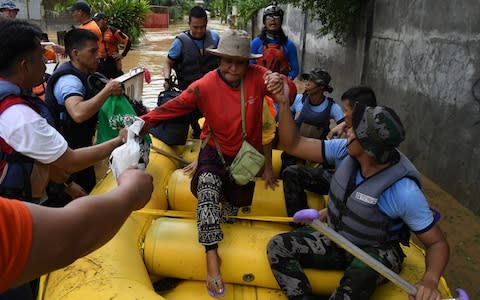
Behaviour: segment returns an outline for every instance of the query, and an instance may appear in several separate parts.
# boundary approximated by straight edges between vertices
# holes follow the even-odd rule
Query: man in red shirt
[[[206,119],[201,136],[205,145],[199,153],[198,166],[192,179],[191,187],[192,193],[198,197],[197,216],[199,242],[205,246],[207,262],[207,290],[212,297],[219,297],[225,294],[225,285],[220,274],[220,259],[217,252],[218,244],[224,237],[219,225],[226,214],[236,214],[238,207],[251,203],[255,183],[251,182],[241,186],[231,181],[227,169],[237,154],[243,142],[241,107],[241,87],[243,82],[245,113],[246,141],[259,151],[262,147],[262,120],[264,96],[282,92],[285,83],[290,87],[290,99],[294,98],[296,91],[295,84],[283,75],[272,72],[261,66],[248,64],[249,59],[255,59],[261,56],[250,54],[250,38],[245,31],[227,31],[221,38],[217,49],[206,49],[211,53],[220,57],[219,68],[208,73],[193,83],[177,97],[142,117],[146,123],[145,132],[159,122],[184,115],[198,108]],[[271,157],[266,156],[265,167],[269,177],[273,178],[271,171]],[[265,153],[272,150],[267,146]],[[223,202],[222,211],[219,202]]]

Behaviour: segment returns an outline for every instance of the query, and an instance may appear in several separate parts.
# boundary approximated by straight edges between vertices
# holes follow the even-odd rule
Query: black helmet
[[[275,1],[272,5],[268,6],[264,9],[263,16],[263,23],[265,23],[265,20],[267,16],[271,15],[276,16],[280,16],[281,21],[283,21],[283,19],[284,11],[278,6],[277,5]]]

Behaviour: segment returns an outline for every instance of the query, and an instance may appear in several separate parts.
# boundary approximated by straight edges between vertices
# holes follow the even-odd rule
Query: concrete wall
[[[314,34],[321,25],[304,18],[304,13],[293,7],[284,7],[286,11],[284,29],[288,36],[296,43],[303,70],[308,70],[315,66],[321,66],[328,70],[332,76],[333,96],[337,99],[342,92],[353,85],[361,83],[369,85],[376,91],[379,104],[391,106],[398,112],[407,130],[407,137],[401,148],[422,172],[476,213],[480,215],[480,202],[478,198],[480,186],[477,182],[480,177],[480,81],[480,13],[477,0],[452,1],[448,0],[372,0],[367,6],[356,26],[354,35],[342,47],[329,37],[319,37]],[[260,12],[256,24],[257,31],[262,27]]]
[[[19,10],[18,15],[17,13],[17,18],[23,19],[38,20],[42,19],[43,13],[43,7],[40,0],[14,0],[15,4]]]

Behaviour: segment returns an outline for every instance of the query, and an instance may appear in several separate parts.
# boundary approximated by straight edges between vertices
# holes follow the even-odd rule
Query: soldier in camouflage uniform
[[[350,118],[346,114],[347,130],[347,140],[342,146],[347,148],[348,154],[338,166],[331,182],[328,207],[319,213],[320,219],[328,221],[330,227],[365,251],[398,274],[401,269],[404,256],[399,243],[408,244],[410,231],[414,232],[426,250],[426,270],[423,277],[417,285],[418,292],[415,299],[440,299],[440,293],[437,288],[438,282],[447,263],[449,254],[449,246],[435,221],[420,186],[420,174],[406,157],[396,148],[404,139],[405,133],[402,123],[393,110],[385,107],[368,107],[356,105]],[[339,286],[329,299],[352,299],[365,300],[370,298],[376,287],[383,279],[379,274],[309,227],[302,227],[291,232],[273,236],[266,251],[272,271],[280,287],[289,299],[314,299],[310,284],[304,273],[303,268],[314,268],[330,270],[346,270]],[[323,161],[323,155],[327,156],[333,153],[340,153],[340,143],[334,147],[322,149],[322,143],[312,144],[311,140],[299,137],[288,109],[288,105],[283,96],[276,96],[276,101],[280,103],[280,139],[283,147],[296,156]],[[319,154],[307,152],[317,145]]]

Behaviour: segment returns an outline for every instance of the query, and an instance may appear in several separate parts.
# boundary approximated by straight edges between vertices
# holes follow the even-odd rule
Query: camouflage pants
[[[321,166],[316,168],[297,165],[291,165],[282,172],[283,184],[285,198],[287,211],[288,216],[293,216],[294,213],[302,209],[308,208],[307,203],[307,197],[304,189],[321,194],[328,194],[330,185],[331,173],[326,169]]]
[[[386,281],[378,273],[342,249],[310,227],[302,227],[290,232],[277,235],[272,238],[267,247],[267,254],[272,271],[280,287],[290,300],[295,299],[313,299],[311,286],[302,268],[311,268],[327,270],[346,270],[339,286],[329,298],[331,300],[366,300],[370,298],[377,285]],[[367,247],[362,249],[398,274],[401,269],[404,255],[399,245],[395,243],[386,245],[382,247]]]
[[[208,246],[218,244],[223,238],[223,233],[219,224],[228,222],[227,216],[237,215],[238,208],[229,203],[224,201],[224,196],[222,191],[223,183],[222,179],[217,175],[211,172],[204,172],[199,175],[197,189],[197,193],[198,201],[196,215],[197,213],[197,222],[199,241],[203,245]]]

